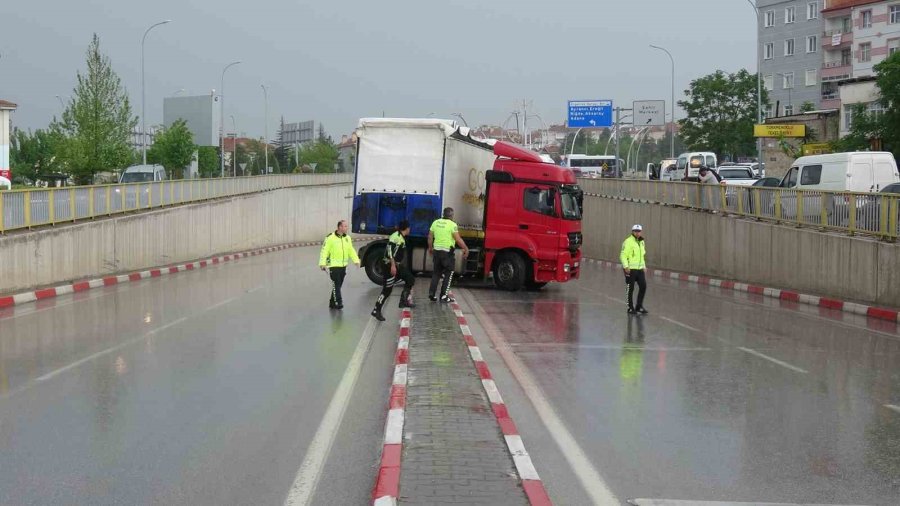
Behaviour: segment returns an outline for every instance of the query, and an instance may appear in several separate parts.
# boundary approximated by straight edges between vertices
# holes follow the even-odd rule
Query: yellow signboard
[[[754,125],[754,137],[761,137],[776,138],[785,137],[792,137],[801,138],[806,136],[806,126],[802,124],[765,124],[763,125]]]
[[[802,145],[801,150],[802,155],[806,156],[810,155],[827,154],[832,152],[831,144],[825,143],[812,143]]]

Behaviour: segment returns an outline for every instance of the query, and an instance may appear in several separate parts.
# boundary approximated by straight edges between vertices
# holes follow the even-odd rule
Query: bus
[[[576,177],[597,178],[602,177],[604,178],[616,176],[616,157],[612,155],[594,155],[572,154],[567,157],[565,166],[569,168],[575,173]],[[624,161],[619,157],[619,166],[624,168]]]

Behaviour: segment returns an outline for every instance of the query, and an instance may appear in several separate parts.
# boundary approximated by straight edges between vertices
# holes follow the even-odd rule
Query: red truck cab
[[[493,150],[497,157],[492,170],[486,174],[487,185],[485,198],[484,231],[484,267],[492,271],[495,283],[502,288],[521,286],[539,288],[551,281],[563,282],[579,278],[582,256],[581,209],[583,195],[571,170],[543,162],[537,153],[506,142],[497,142]]]

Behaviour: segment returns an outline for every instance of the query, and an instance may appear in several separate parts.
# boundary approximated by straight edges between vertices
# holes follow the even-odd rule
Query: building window
[[[772,111],[773,109],[771,105],[767,105],[765,110],[764,113],[764,118],[767,118],[772,117]]]
[[[769,60],[773,58],[774,56],[774,43],[766,43],[764,46],[764,59]]]
[[[861,28],[872,28],[872,10],[864,10],[861,15]]]
[[[885,111],[883,104],[879,101],[875,101],[867,104],[867,111],[872,117],[877,119],[883,115]]]
[[[788,72],[783,74],[782,73],[783,81],[783,89],[790,89],[794,88],[794,72]]]
[[[794,109],[792,104],[788,104],[790,105],[786,105],[784,109],[785,113],[786,116],[790,116],[793,115],[794,111],[793,109]]]
[[[814,68],[806,71],[806,76],[805,80],[806,86],[813,86],[817,84],[817,72]]]
[[[789,7],[785,8],[785,23],[787,24],[796,22],[795,21],[795,7],[791,6],[793,7]]]
[[[888,55],[892,55],[900,49],[900,39],[892,39],[888,41]]]
[[[807,36],[807,44],[806,53],[816,53],[818,46],[818,35]]]
[[[889,11],[890,15],[889,18],[889,22],[892,24],[900,23],[900,4],[890,6]]]
[[[860,45],[860,49],[859,60],[862,62],[871,62],[871,43],[864,43]]]
[[[813,20],[818,18],[819,9],[818,8],[818,2],[809,2],[807,5],[807,20]]]
[[[795,39],[787,39],[784,43],[784,56],[793,56],[795,52]]]
[[[764,26],[767,27],[773,27],[775,23],[775,10],[765,11],[765,17]]]
[[[850,48],[844,48],[841,52],[841,66],[851,65],[852,61],[851,60],[851,56],[852,52]]]
[[[768,91],[772,91],[774,88],[774,82],[773,75],[765,75],[763,79],[763,84],[764,88]]]
[[[844,114],[844,129],[847,131],[851,130],[853,121],[853,115],[856,104],[852,104],[843,106]]]
[[[846,18],[842,18],[842,33],[851,33],[852,31],[852,19],[849,17],[844,17]]]

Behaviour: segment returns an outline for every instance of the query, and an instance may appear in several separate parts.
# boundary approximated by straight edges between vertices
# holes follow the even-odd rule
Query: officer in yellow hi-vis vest
[[[432,278],[429,290],[429,299],[435,303],[438,299],[436,292],[443,276],[443,281],[439,298],[441,302],[454,302],[449,293],[453,273],[454,261],[453,248],[458,245],[463,251],[464,258],[468,256],[469,250],[459,233],[457,224],[453,221],[454,213],[453,208],[448,207],[443,210],[442,218],[433,222],[430,228],[428,238],[428,247],[433,259],[433,269]]]
[[[645,260],[646,249],[641,225],[635,224],[632,228],[632,233],[623,242],[620,259],[625,275],[628,310],[628,314],[648,314],[647,310],[642,306],[647,286],[645,272],[646,265]],[[639,287],[636,306],[633,302],[633,294],[635,282]]]
[[[347,233],[349,228],[346,220],[340,220],[337,225],[337,229],[326,237],[321,250],[319,264],[320,268],[328,273],[332,281],[332,289],[328,306],[332,309],[343,309],[341,289],[346,273],[346,268],[350,262],[360,265],[360,260],[354,248],[350,237]]]

